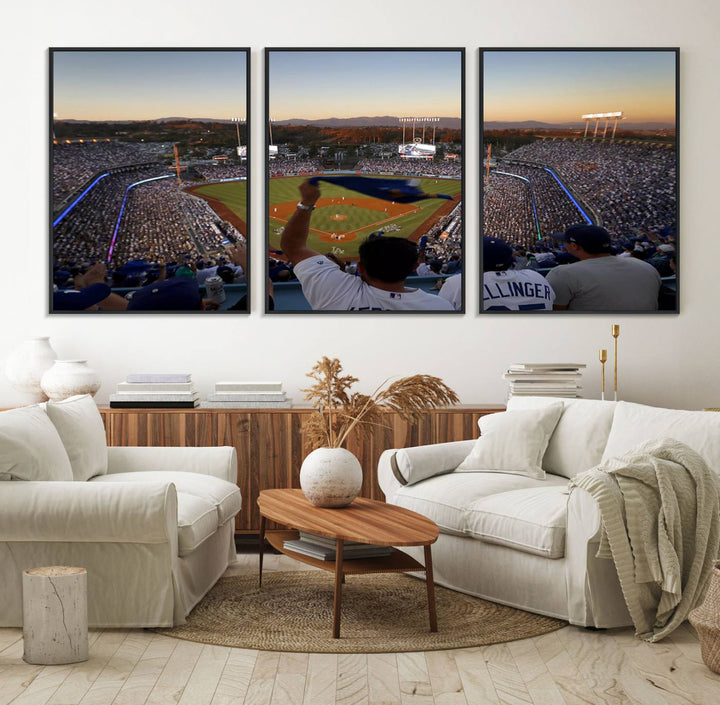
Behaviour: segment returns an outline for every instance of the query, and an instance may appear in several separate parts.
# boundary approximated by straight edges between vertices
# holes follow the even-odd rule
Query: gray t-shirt
[[[546,276],[556,295],[554,304],[566,306],[571,310],[596,311],[643,311],[657,310],[660,281],[659,273],[652,265],[634,258],[622,258],[614,256],[602,256],[552,268]]]

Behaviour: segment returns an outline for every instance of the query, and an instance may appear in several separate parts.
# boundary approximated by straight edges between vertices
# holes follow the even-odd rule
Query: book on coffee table
[[[321,560],[334,561],[336,557],[336,550],[335,546],[323,546],[300,539],[284,541],[283,546],[285,549]],[[343,547],[343,560],[349,560],[363,558],[378,557],[389,556],[392,552],[392,547],[367,544],[351,543],[351,545]]]

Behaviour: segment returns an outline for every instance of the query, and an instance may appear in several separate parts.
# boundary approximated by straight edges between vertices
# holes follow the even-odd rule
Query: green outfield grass
[[[233,181],[231,182],[209,184],[198,187],[194,189],[194,193],[201,194],[219,200],[224,204],[244,222],[247,223],[247,181]]]
[[[357,258],[358,247],[371,232],[386,229],[390,224],[399,226],[398,230],[386,231],[389,236],[408,237],[447,201],[443,199],[428,199],[412,204],[419,212],[398,217],[386,224],[377,224],[387,218],[382,211],[389,203],[382,201],[377,201],[382,206],[380,211],[360,207],[337,204],[316,209],[312,215],[311,228],[329,233],[345,233],[360,229],[354,240],[342,240],[327,242],[311,231],[308,243],[309,247],[323,253],[333,251],[343,258]],[[268,228],[270,248],[280,249],[281,230],[286,221],[273,217],[273,206],[282,203],[296,203],[299,199],[298,187],[306,177],[282,177],[271,179],[269,183],[269,213]],[[461,193],[461,180],[456,180],[420,178],[420,187],[424,192],[433,193],[438,192],[456,196]],[[362,194],[325,182],[320,181],[321,198],[365,198]],[[345,220],[333,220],[334,215],[347,215]]]

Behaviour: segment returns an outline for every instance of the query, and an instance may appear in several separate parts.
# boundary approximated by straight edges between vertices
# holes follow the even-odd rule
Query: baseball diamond
[[[430,199],[409,204],[401,204],[360,196],[355,192],[331,183],[323,182],[321,186],[322,196],[313,215],[308,243],[311,248],[324,253],[340,246],[344,259],[357,259],[359,246],[370,233],[381,231],[393,236],[404,237],[417,241],[457,205],[457,201]],[[302,177],[273,177],[269,183],[269,244],[272,249],[279,249],[282,229],[294,211],[298,200],[298,186],[306,179]],[[462,182],[458,179],[439,179],[425,178],[420,180],[420,188],[426,192],[443,192],[459,199]]]

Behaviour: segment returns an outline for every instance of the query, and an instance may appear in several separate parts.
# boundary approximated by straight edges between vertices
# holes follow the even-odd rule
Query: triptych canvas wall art
[[[479,51],[479,126],[466,126],[464,48],[277,48],[264,51],[265,94],[264,155],[250,155],[250,102],[250,49],[92,49],[50,49],[50,311],[222,313],[410,313],[458,315],[478,299],[481,314],[541,315],[550,311],[613,312],[678,311],[678,49],[486,49]],[[471,162],[479,167],[477,193],[465,189],[467,129],[479,131],[481,149]],[[264,216],[249,217],[250,189],[265,190]],[[265,301],[250,303],[250,276],[262,279]],[[249,270],[252,243],[262,251],[263,272]],[[465,230],[467,208],[479,215],[476,232]],[[476,243],[480,262],[466,260],[468,237]]]

